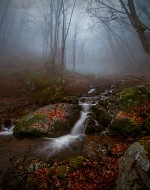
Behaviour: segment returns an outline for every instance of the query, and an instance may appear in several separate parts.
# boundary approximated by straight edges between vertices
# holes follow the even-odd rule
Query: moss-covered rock
[[[118,109],[119,111],[112,122],[110,126],[110,129],[114,132],[118,134],[120,134],[124,136],[137,136],[141,134],[149,134],[149,120],[148,122],[149,114],[148,112],[149,108],[150,98],[150,94],[148,90],[143,86],[136,86],[132,87],[124,88],[119,94],[119,102]]]
[[[78,104],[78,98],[75,96],[66,96],[63,98],[63,102],[68,103],[74,104]]]
[[[150,93],[146,90],[144,86],[135,86],[137,87],[132,87],[123,89],[120,94],[120,103],[121,109],[127,111],[131,111],[134,106],[139,106],[137,105],[145,104],[145,101],[149,101],[150,97]]]
[[[15,127],[13,132],[14,136],[19,137],[39,136],[50,136],[54,137],[55,136],[59,136],[62,132],[62,134],[67,130],[71,129],[76,121],[79,117],[79,115],[78,106],[70,104],[64,104],[60,103],[62,104],[56,104],[45,106],[30,114],[26,116],[19,121]]]
[[[62,162],[61,165],[57,165],[55,162],[52,167],[50,167],[49,171],[49,175],[52,176],[55,174],[55,176],[56,174],[58,178],[63,178],[67,176],[71,173],[77,170],[82,164],[85,159],[83,156],[77,156],[73,157],[69,159]]]
[[[135,142],[135,143],[131,145],[125,153],[123,157],[120,158],[119,163],[119,173],[118,177],[116,190],[141,190],[139,189],[149,190],[150,188],[150,139],[146,139],[148,140],[140,140],[139,142]]]
[[[49,166],[50,168],[53,164],[53,161],[49,160],[48,161],[36,160],[29,160],[26,158],[22,158],[9,167],[9,168],[5,174],[4,175],[3,179],[2,186],[4,190],[35,190],[46,189],[50,189],[49,176]],[[47,188],[42,188],[42,187],[44,183],[46,187],[47,185]]]
[[[128,118],[115,118],[110,125],[110,127],[109,127],[113,133],[122,135],[127,137],[130,136],[136,136],[140,134],[141,130],[138,124],[130,119]]]
[[[149,117],[146,119],[145,120],[142,125],[143,129],[146,133],[146,135],[150,135],[150,117]]]
[[[39,114],[33,113],[31,114],[30,114],[22,118],[18,123],[14,129],[13,133],[15,137],[16,136],[22,136],[26,137],[31,136],[40,136],[40,133],[42,133],[44,134],[44,131],[42,132],[42,129],[44,129],[44,126],[47,121],[48,123],[48,118],[43,114]],[[39,127],[36,127],[37,126]]]
[[[69,165],[71,169],[77,169],[82,163],[84,159],[84,157],[82,156],[79,156],[75,157],[71,159],[70,160],[70,164]]]

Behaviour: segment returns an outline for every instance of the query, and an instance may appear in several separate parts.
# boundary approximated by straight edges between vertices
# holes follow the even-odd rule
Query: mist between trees
[[[134,72],[143,72],[150,68],[150,61],[149,57],[150,51],[150,0],[141,0],[89,0],[85,1],[75,0],[25,0],[0,0],[0,49],[1,63],[10,61],[15,56],[25,63],[31,60],[37,62],[45,63],[46,73],[59,73],[63,81],[64,72],[68,69],[74,72],[89,72],[99,74],[118,74]]]

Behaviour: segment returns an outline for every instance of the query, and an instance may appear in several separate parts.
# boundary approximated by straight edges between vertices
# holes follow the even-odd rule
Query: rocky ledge
[[[74,124],[79,117],[79,113],[80,113],[78,105],[64,103],[60,103],[58,104],[53,104],[42,107],[35,111],[22,118],[17,124],[14,129],[14,133],[13,131],[14,136],[18,137],[22,137],[41,136],[56,137],[64,133],[68,130],[71,129]]]

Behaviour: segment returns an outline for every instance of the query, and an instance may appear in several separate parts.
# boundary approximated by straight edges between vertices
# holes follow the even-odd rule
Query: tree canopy
[[[150,2],[147,0],[145,0],[141,2],[140,0],[116,0],[112,2],[113,1],[108,0],[102,1],[104,0],[90,0],[88,8],[88,12],[89,12],[91,16],[95,18],[100,22],[107,25],[109,22],[109,26],[110,25],[115,22],[122,23],[127,25],[131,25],[137,33],[140,41],[145,52],[150,55],[150,38],[149,40],[150,32],[150,25],[148,21],[149,21],[150,17],[150,10],[149,12]]]

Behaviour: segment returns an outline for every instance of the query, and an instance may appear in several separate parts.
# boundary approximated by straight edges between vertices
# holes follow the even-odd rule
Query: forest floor
[[[29,65],[25,68],[19,65],[14,66],[12,65],[8,65],[0,66],[0,124],[2,124],[3,120],[10,118],[14,119],[14,122],[23,116],[35,110],[39,107],[43,106],[49,103],[55,103],[61,101],[65,96],[73,96],[79,94],[88,92],[90,82],[90,78],[80,74],[68,72],[65,73],[64,79],[65,83],[60,85],[60,75],[46,74],[44,72],[44,68],[39,65],[29,66]],[[48,102],[52,98],[52,102]],[[53,100],[53,95],[55,97]],[[49,93],[52,92],[54,93]]]
[[[87,94],[92,85],[99,87],[102,92],[115,83],[113,81],[121,81],[129,76],[119,77],[107,76],[96,78],[92,74],[84,75],[66,72],[64,78],[64,83],[60,85],[60,77],[52,75],[45,75],[43,68],[39,66],[26,69],[18,67],[11,69],[11,67],[0,68],[2,72],[0,76],[0,125],[5,121],[3,120],[12,119],[14,124],[23,116],[31,112],[44,105],[61,101],[65,98],[74,97],[79,97]],[[124,153],[131,144],[138,139],[135,137],[130,137],[99,135],[86,135],[81,154],[85,157],[78,157],[76,162],[82,160],[81,163],[77,163],[77,169],[75,165],[74,171],[71,171],[71,162],[67,161],[58,163],[48,163],[51,167],[51,171],[47,170],[47,166],[32,173],[32,175],[29,174],[29,180],[32,179],[33,187],[36,183],[33,178],[37,178],[42,190],[46,190],[50,188],[48,184],[53,183],[58,189],[63,190],[63,186],[66,186],[63,181],[67,181],[67,189],[71,190],[73,185],[74,189],[82,190],[84,189],[88,190],[96,189],[100,190],[111,189],[114,187],[118,172],[118,158],[124,154]],[[133,80],[136,84],[136,80],[142,84],[146,81],[150,83],[150,76],[137,76],[130,76],[130,80]],[[28,149],[32,149],[32,143],[24,148],[25,152]],[[24,165],[30,164],[30,160],[28,163],[23,161],[19,167],[24,167]],[[67,176],[63,176],[67,167]],[[32,160],[32,163],[40,162],[37,160]],[[10,153],[10,162],[12,162],[12,156]],[[51,182],[49,178],[48,175],[51,175]],[[49,95],[52,90],[54,92]],[[99,163],[99,158],[102,161]]]

